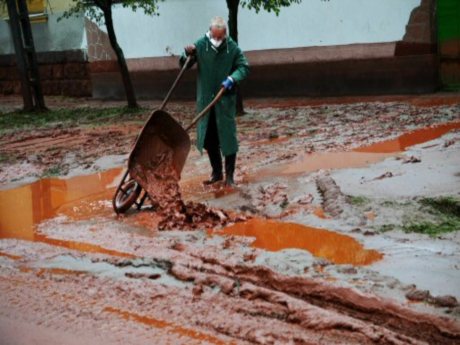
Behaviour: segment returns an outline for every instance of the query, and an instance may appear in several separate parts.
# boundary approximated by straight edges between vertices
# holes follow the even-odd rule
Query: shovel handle
[[[215,97],[210,104],[197,115],[192,121],[188,127],[186,127],[185,131],[187,132],[204,116],[220,99],[224,93],[225,92],[225,88],[223,87],[221,87],[219,91]]]
[[[188,55],[186,60],[183,65],[179,73],[170,89],[167,94],[159,109],[162,110],[165,108],[170,98],[178,83],[182,77],[187,67],[191,60],[192,56],[190,55]]]

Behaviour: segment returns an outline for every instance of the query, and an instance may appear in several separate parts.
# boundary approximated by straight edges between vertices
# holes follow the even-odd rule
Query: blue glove
[[[234,81],[231,77],[227,77],[222,83],[222,85],[225,89],[226,90],[231,90],[234,85]]]

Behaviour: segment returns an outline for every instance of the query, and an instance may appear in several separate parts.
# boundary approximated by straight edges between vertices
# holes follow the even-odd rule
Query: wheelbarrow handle
[[[178,82],[179,82],[188,66],[192,58],[192,56],[190,55],[188,55],[186,60],[183,65],[180,71],[173,84],[168,92],[159,109],[162,110],[164,110],[173,92],[177,86]]]
[[[192,121],[188,127],[186,127],[185,131],[187,132],[213,107],[220,99],[224,93],[226,88],[222,87],[221,88],[215,97],[210,104],[197,115]]]

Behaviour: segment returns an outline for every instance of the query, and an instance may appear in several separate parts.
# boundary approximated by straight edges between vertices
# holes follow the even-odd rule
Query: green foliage
[[[426,234],[435,237],[441,234],[460,230],[460,201],[458,198],[447,196],[448,197],[430,198],[424,198],[419,201],[422,206],[423,211],[433,215],[436,217],[436,221],[422,221],[404,225],[402,229],[406,232],[413,232]]]
[[[47,169],[43,172],[42,177],[50,177],[62,175],[61,174],[62,167],[58,165],[55,166],[51,167]]]
[[[112,0],[72,0],[73,4],[71,8],[64,12],[62,16],[58,18],[58,21],[67,18],[84,14],[89,18],[100,24],[103,24],[104,11],[110,11],[113,5],[120,5],[124,8],[129,8],[133,11],[141,10],[148,15],[159,15],[158,10],[158,4],[165,0],[118,0],[120,1]]]
[[[425,206],[429,206],[430,207],[437,212],[447,215],[453,216],[460,217],[460,200],[451,196],[446,197],[432,198],[424,198],[420,200],[420,203]]]
[[[418,233],[426,234],[432,237],[435,237],[443,233],[447,233],[460,230],[460,220],[458,219],[449,218],[439,223],[429,222],[429,221],[412,224],[408,224],[403,226],[403,231],[407,233],[413,232]]]
[[[370,201],[369,199],[363,196],[355,196],[349,195],[349,199],[351,204],[359,206],[364,205],[369,203]]]
[[[292,4],[299,4],[303,0],[242,0],[241,3],[242,7],[246,7],[246,8],[255,10],[257,14],[261,9],[262,9],[268,12],[274,12],[278,16],[282,7],[288,7]]]

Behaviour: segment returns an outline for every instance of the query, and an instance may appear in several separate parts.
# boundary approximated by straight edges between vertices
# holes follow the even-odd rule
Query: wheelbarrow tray
[[[128,161],[128,170],[130,175],[144,190],[148,190],[148,176],[155,176],[158,169],[163,169],[165,164],[171,165],[177,175],[177,179],[179,179],[191,147],[191,142],[188,134],[176,120],[164,110],[155,110],[151,115],[141,131],[137,139]]]

